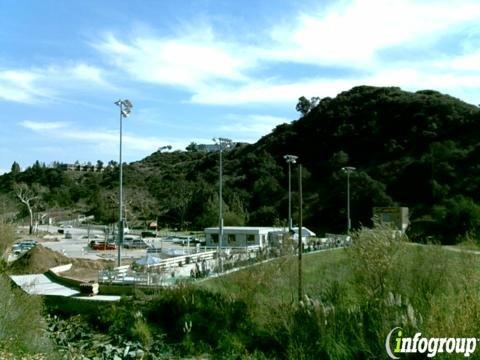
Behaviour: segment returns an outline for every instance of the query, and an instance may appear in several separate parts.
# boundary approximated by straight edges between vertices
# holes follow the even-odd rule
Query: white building
[[[223,228],[223,238],[222,247],[239,247],[257,246],[264,247],[269,245],[276,245],[281,234],[288,232],[288,228],[278,227],[245,227],[241,226],[235,227],[228,226]],[[219,246],[219,227],[212,227],[210,228],[205,228],[206,246],[209,247],[215,247]],[[304,227],[302,229],[302,241],[306,244],[308,236],[315,236],[315,233]],[[293,238],[298,240],[298,228],[291,228],[295,233]]]
[[[305,244],[307,244],[309,236],[310,237],[315,237],[316,235],[314,232],[305,227],[302,227],[302,242]],[[298,241],[298,237],[299,229],[298,227],[292,227],[292,231],[294,232],[293,239]]]
[[[222,247],[240,247],[257,246],[264,247],[268,245],[268,234],[274,232],[284,231],[284,228],[274,227],[235,227],[227,226],[223,228],[223,238]],[[219,246],[219,227],[212,227],[210,228],[205,228],[206,244],[207,247],[215,247]]]

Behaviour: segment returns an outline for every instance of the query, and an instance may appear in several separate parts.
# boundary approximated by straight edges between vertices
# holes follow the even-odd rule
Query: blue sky
[[[480,103],[480,1],[393,1],[381,0],[347,1],[306,1],[268,0],[122,1],[0,0],[0,172],[7,171],[15,160],[24,168],[37,160],[47,163],[58,161],[70,163],[118,160],[119,112],[113,101],[127,97],[134,105],[131,116],[124,121],[124,159],[129,162],[141,159],[163,145],[172,145],[174,149],[184,149],[190,142],[209,143],[213,137],[228,137],[238,141],[254,142],[280,124],[296,119],[295,104],[300,96],[333,96],[356,85],[399,86],[406,90],[435,89],[474,104]]]

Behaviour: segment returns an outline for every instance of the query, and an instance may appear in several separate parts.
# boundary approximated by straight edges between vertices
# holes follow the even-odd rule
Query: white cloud
[[[80,63],[73,66],[66,71],[72,78],[96,84],[104,85],[108,85],[104,77],[104,72],[99,68],[84,63]]]
[[[268,103],[295,102],[299,96],[335,96],[338,92],[360,84],[384,84],[389,81],[388,85],[427,88],[431,88],[438,84],[440,89],[458,91],[463,86],[469,87],[477,81],[461,71],[474,71],[480,57],[473,46],[463,46],[464,54],[444,56],[444,60],[425,54],[423,61],[411,61],[407,64],[382,60],[378,55],[381,50],[405,46],[420,48],[432,46],[451,30],[480,18],[480,3],[473,1],[413,1],[355,0],[335,2],[326,7],[293,14],[287,21],[279,21],[279,25],[258,34],[255,44],[245,44],[240,36],[235,40],[225,40],[207,24],[197,24],[168,37],[144,36],[138,33],[133,37],[120,40],[118,36],[109,33],[93,46],[103,53],[109,61],[137,81],[182,87],[191,92],[190,101],[194,103],[232,105],[255,103]],[[307,64],[337,67],[360,70],[363,75],[353,77],[349,75],[325,78],[319,76],[288,81],[262,76],[262,70],[272,64]]]
[[[225,122],[218,127],[218,132],[228,134],[235,138],[236,141],[243,141],[250,142],[257,141],[262,136],[271,132],[277,125],[290,122],[291,119],[286,119],[288,118],[259,114],[249,114],[245,115],[235,114],[229,114],[225,116]]]
[[[455,71],[474,73],[480,73],[480,51],[475,51],[467,54],[436,60],[428,64],[428,65],[439,71],[446,71],[450,72]]]
[[[314,78],[283,83],[269,82],[255,82],[244,86],[232,87],[213,87],[205,91],[199,92],[192,96],[191,101],[195,103],[206,104],[215,104],[235,106],[244,104],[267,103],[286,103],[293,107],[301,95],[309,98],[314,96],[325,97],[332,97],[341,92],[360,85],[383,86],[397,86],[412,91],[424,89],[432,89],[459,96],[464,100],[474,103],[478,103],[478,96],[467,91],[480,88],[480,71],[475,74],[425,71],[411,67],[394,67],[389,69],[379,70],[371,74],[355,77],[336,79]]]
[[[113,90],[113,86],[105,79],[105,71],[98,67],[92,66],[82,62],[63,65],[52,65],[41,68],[0,70],[0,100],[2,100],[25,103],[34,103],[46,100],[58,99],[63,92],[87,88],[91,89],[91,84],[95,85],[95,88],[101,87]]]
[[[439,1],[428,1],[424,2],[412,1],[358,0],[350,2],[334,2],[332,6],[316,14],[314,10],[306,14],[300,14],[290,26],[283,26],[272,29],[271,33],[272,37],[276,42],[266,54],[271,59],[319,64],[340,64],[355,67],[371,65],[376,61],[375,56],[378,51],[385,48],[406,44],[431,42],[439,36],[444,31],[458,24],[479,19],[480,13],[480,3],[472,1],[455,2]]]
[[[118,155],[119,135],[118,131],[102,129],[92,129],[87,130],[72,126],[70,122],[49,122],[33,121],[27,120],[20,123],[23,127],[47,137],[53,144],[57,141],[70,141],[75,148],[90,147],[94,147],[104,153],[114,156]],[[154,152],[161,146],[167,144],[171,145],[174,149],[184,149],[189,143],[183,139],[174,139],[170,138],[166,139],[152,136],[145,136],[124,132],[122,138],[123,146],[126,153],[131,152],[135,154],[148,154]]]
[[[116,69],[94,66],[82,61],[56,64],[42,68],[0,70],[0,100],[28,103],[61,98],[64,93],[77,89],[90,89],[92,85],[109,90],[116,89],[107,79],[115,74],[120,78],[126,71],[135,81],[180,87],[191,92],[190,102],[205,104],[230,104],[295,102],[299,96],[333,96],[340,91],[359,84],[395,81],[388,85],[403,86],[410,79],[409,87],[431,88],[438,84],[442,90],[458,92],[464,87],[476,86],[480,55],[470,38],[464,40],[462,54],[429,57],[427,52],[422,60],[402,64],[378,58],[380,50],[405,46],[421,48],[434,44],[450,31],[480,18],[480,3],[476,1],[414,1],[354,0],[333,2],[329,5],[291,15],[277,25],[256,34],[255,42],[246,44],[240,34],[236,40],[225,38],[208,24],[200,23],[180,28],[176,34],[161,37],[137,33],[133,36],[122,37],[109,33],[92,45],[107,58],[108,65],[114,64]],[[272,65],[285,63],[330,66],[361,70],[364,75],[356,77],[338,75],[335,79],[326,79],[319,76],[288,81],[262,76],[262,70]]]
[[[348,89],[359,84],[359,79],[330,79],[314,78],[312,79],[300,79],[296,81],[280,83],[269,81],[263,81],[253,82],[244,86],[230,87],[220,86],[207,89],[203,89],[192,96],[190,100],[194,103],[207,104],[235,105],[261,103],[295,103],[300,96],[310,97],[315,96],[325,97],[334,95],[341,91]]]
[[[34,72],[22,70],[5,70],[0,72],[0,99],[16,102],[29,103],[33,102],[37,97],[41,97],[40,89],[39,89],[34,85],[38,79],[38,75]]]
[[[62,122],[43,122],[26,120],[21,122],[20,121],[20,125],[25,128],[35,131],[44,131],[55,130],[67,127],[68,123]]]
[[[92,45],[108,57],[110,61],[139,81],[182,86],[189,89],[193,89],[215,79],[225,80],[244,81],[245,77],[240,70],[248,65],[248,61],[232,46],[226,43],[213,40],[210,35],[206,36],[187,34],[177,38],[164,38],[138,37],[128,42],[122,42],[110,33],[100,42]]]

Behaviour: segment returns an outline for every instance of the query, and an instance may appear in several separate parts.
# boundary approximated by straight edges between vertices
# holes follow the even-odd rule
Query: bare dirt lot
[[[61,254],[39,244],[32,249],[9,266],[9,272],[13,274],[30,274],[43,273],[56,266],[72,264],[72,269],[63,274],[66,276],[81,280],[93,280],[97,278],[98,271],[105,268],[114,266],[114,262],[106,260],[95,260],[71,258],[67,257]]]

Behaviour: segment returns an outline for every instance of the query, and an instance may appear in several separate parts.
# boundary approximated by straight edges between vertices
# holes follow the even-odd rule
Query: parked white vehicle
[[[123,246],[124,248],[131,249],[129,248],[136,249],[145,249],[149,247],[149,246],[144,240],[139,237],[126,236],[128,237],[124,237]]]

